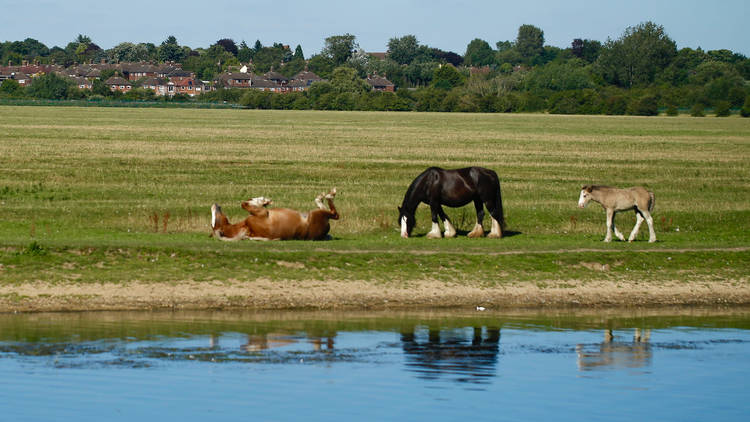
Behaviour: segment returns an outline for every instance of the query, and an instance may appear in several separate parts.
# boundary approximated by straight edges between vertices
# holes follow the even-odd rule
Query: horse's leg
[[[607,228],[606,235],[604,241],[605,242],[611,242],[612,236],[612,229],[614,213],[614,209],[608,208],[606,210],[606,230]]]
[[[623,235],[617,228],[615,222],[616,212],[617,211],[613,212],[612,222],[612,226],[614,233],[617,237],[619,239],[622,241],[625,241],[625,239]]]
[[[642,223],[643,223],[644,219],[644,218],[638,209],[636,208],[635,212],[636,216],[636,223],[628,238],[628,242],[633,242],[639,231]]]
[[[499,199],[485,202],[485,205],[489,211],[491,218],[491,230],[489,234],[488,233],[488,238],[502,238],[503,234],[502,224],[499,222],[503,220],[502,213],[502,204]]]
[[[456,236],[456,232],[455,228],[452,224],[448,217],[445,213],[441,206],[439,216],[442,221],[443,221],[444,227],[444,236],[447,237],[454,237]]]
[[[438,220],[439,216],[443,213],[442,208],[440,204],[436,202],[430,202],[431,213],[432,225],[431,231],[427,233],[426,237],[430,239],[438,238],[442,237]]]
[[[484,216],[484,205],[480,199],[475,199],[474,203],[476,211],[477,219],[475,226],[471,232],[468,235],[469,238],[478,238],[484,236],[483,222]]]
[[[649,228],[649,243],[651,243],[656,242],[656,238],[655,231],[653,225],[653,219],[649,211],[643,210],[641,210]]]

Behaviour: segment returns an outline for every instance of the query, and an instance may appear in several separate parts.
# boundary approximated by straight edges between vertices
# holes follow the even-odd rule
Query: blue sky
[[[258,38],[265,46],[277,42],[302,46],[306,57],[319,53],[327,36],[351,33],[363,49],[370,52],[386,51],[389,38],[412,34],[423,44],[462,54],[472,39],[482,38],[494,46],[497,41],[515,40],[519,25],[531,24],[543,29],[547,46],[568,47],[574,38],[585,38],[603,41],[620,37],[626,28],[649,20],[664,26],[667,33],[677,44],[678,48],[728,49],[750,56],[750,31],[743,27],[750,19],[750,0],[634,0],[622,1],[566,0],[464,1],[373,0],[366,2],[339,0],[215,0],[211,1],[131,0],[117,4],[100,0],[35,0],[31,2],[0,0],[0,42],[35,38],[50,47],[58,45],[63,47],[80,33],[88,36],[102,48],[110,48],[122,42],[150,42],[158,45],[170,35],[175,35],[179,43],[193,48],[207,47],[222,38],[233,38],[238,44],[243,40],[252,45]]]

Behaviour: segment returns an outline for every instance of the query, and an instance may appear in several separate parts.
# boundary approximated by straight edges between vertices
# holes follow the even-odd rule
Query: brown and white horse
[[[612,238],[612,230],[621,241],[625,240],[621,232],[615,227],[614,220],[615,214],[620,211],[634,210],[636,214],[636,223],[628,239],[629,243],[634,240],[643,221],[647,222],[649,229],[649,242],[655,242],[656,238],[651,213],[654,207],[655,199],[653,192],[649,191],[642,187],[634,187],[622,189],[607,186],[593,185],[586,185],[581,188],[578,204],[579,208],[584,208],[590,200],[600,203],[606,211],[606,222],[607,232],[604,241],[609,243]]]
[[[231,224],[219,205],[214,203],[211,208],[212,214],[211,226],[212,230],[212,235],[222,240],[238,240],[242,239],[263,240],[321,240],[326,239],[330,230],[330,219],[337,220],[339,216],[333,202],[336,192],[335,188],[326,194],[320,194],[314,199],[318,208],[306,213],[302,213],[288,208],[265,208],[273,202],[264,197],[253,198],[243,202],[240,206],[251,214],[244,220],[235,224]],[[327,201],[329,210],[323,204],[324,197]]]

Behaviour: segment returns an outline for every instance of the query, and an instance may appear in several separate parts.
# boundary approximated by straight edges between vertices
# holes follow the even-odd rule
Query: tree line
[[[251,90],[221,89],[203,95],[193,101],[227,101],[255,108],[301,109],[453,111],[474,112],[545,112],[567,114],[612,114],[653,115],[663,112],[673,115],[684,109],[698,117],[711,108],[716,115],[727,115],[738,108],[743,116],[750,115],[750,58],[726,49],[705,51],[699,48],[678,48],[662,27],[652,22],[645,22],[626,29],[618,38],[604,41],[575,39],[565,48],[546,45],[542,29],[532,25],[521,25],[514,40],[497,41],[495,45],[478,38],[469,42],[463,55],[421,44],[414,34],[390,38],[384,57],[376,57],[362,50],[353,34],[336,35],[326,38],[322,51],[306,59],[299,44],[294,49],[279,42],[267,47],[257,40],[251,47],[244,40],[238,45],[231,39],[221,39],[209,47],[193,49],[179,44],[173,35],[159,45],[122,43],[108,50],[101,49],[86,36],[80,35],[66,46],[49,48],[34,39],[0,43],[1,64],[19,64],[23,61],[69,65],[88,62],[177,62],[203,80],[209,80],[235,66],[251,62],[253,71],[260,74],[273,70],[290,77],[305,69],[314,72],[327,81],[314,83],[308,91],[281,95]],[[100,88],[96,93],[76,92],[75,88],[53,90],[30,87],[25,90],[6,81],[0,88],[0,97],[17,96],[76,98],[119,95]],[[363,78],[373,74],[384,76],[396,85],[396,93],[373,92]],[[136,99],[153,99],[146,91],[129,94]],[[45,81],[46,85],[60,85],[61,81]]]

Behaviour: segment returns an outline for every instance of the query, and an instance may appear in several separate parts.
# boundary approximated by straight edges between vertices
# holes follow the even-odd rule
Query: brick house
[[[376,91],[393,92],[395,91],[395,85],[391,82],[385,78],[377,75],[372,75],[367,78],[366,82],[372,87],[372,89]]]
[[[124,93],[130,91],[133,87],[131,82],[121,77],[112,76],[104,82],[108,86],[109,86],[111,91],[119,91]]]

